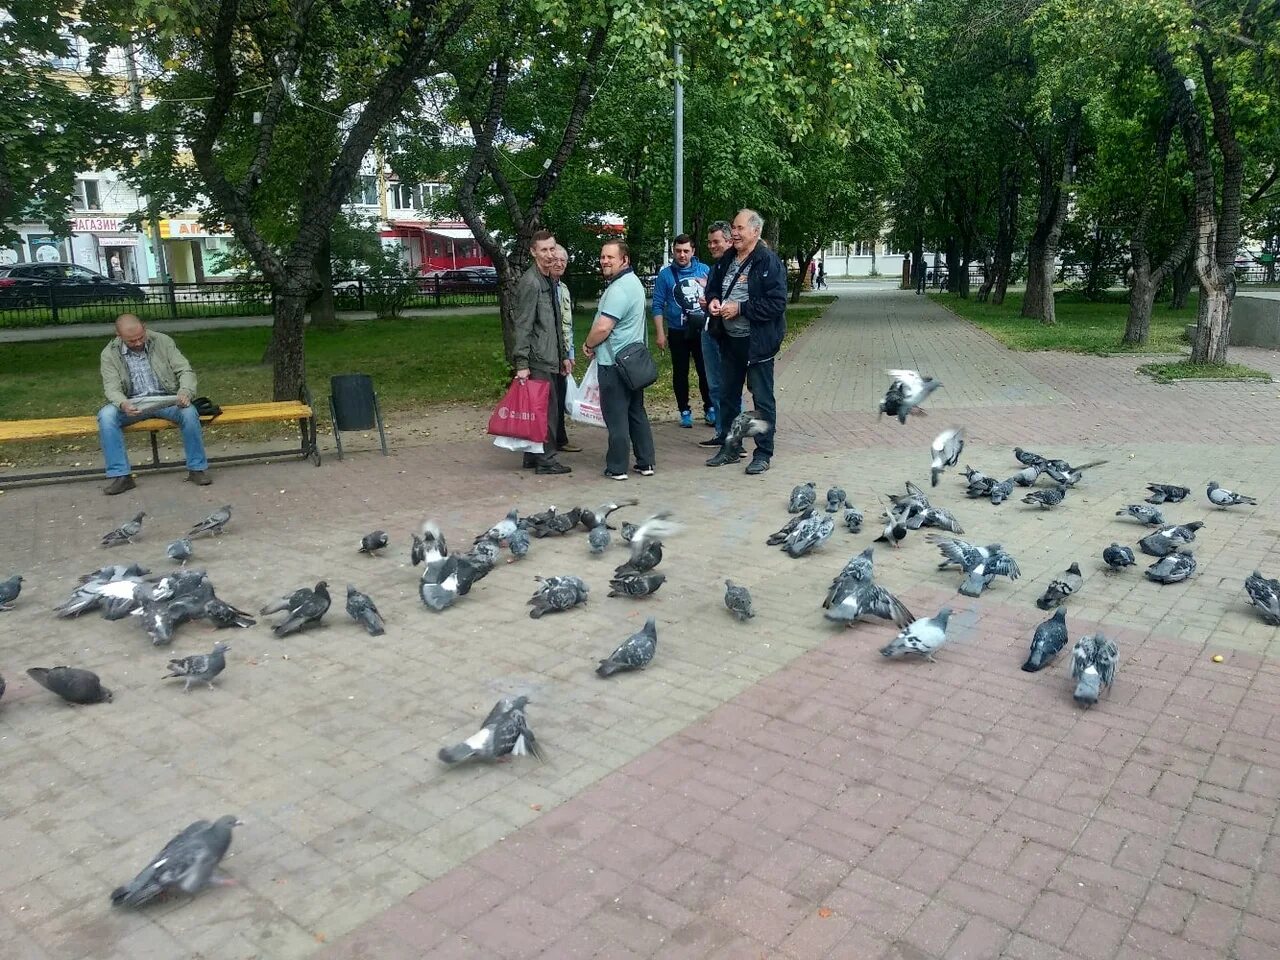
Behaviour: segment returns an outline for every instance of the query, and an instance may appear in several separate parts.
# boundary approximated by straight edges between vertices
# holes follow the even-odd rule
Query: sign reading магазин
[[[71,221],[72,232],[79,233],[111,233],[118,232],[125,228],[125,219],[117,217],[73,217]]]

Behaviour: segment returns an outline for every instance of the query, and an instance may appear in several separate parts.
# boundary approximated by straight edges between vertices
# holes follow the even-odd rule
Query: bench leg
[[[331,395],[330,400],[331,419],[338,455],[339,462],[344,459],[344,455],[340,432],[337,421],[335,401]]]
[[[388,448],[380,408],[376,394],[373,399],[376,422],[379,431],[382,453],[384,457],[388,455]]]
[[[152,459],[152,465],[157,466],[161,463],[158,448],[157,431],[149,431]]]

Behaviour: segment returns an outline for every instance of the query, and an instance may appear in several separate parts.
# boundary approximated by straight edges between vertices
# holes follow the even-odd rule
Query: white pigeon
[[[958,462],[964,447],[964,433],[963,428],[951,428],[944,431],[935,438],[931,445],[931,485],[936,487],[942,474],[946,467],[955,466]]]
[[[888,644],[879,651],[883,656],[891,658],[914,654],[934,662],[933,654],[945,644],[947,627],[951,609],[943,608],[936,617],[918,619],[912,622]]]

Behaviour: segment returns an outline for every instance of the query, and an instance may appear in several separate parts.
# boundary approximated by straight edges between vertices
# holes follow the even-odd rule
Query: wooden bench
[[[316,423],[310,393],[304,389],[302,397],[297,401],[265,402],[223,406],[218,417],[201,417],[203,425],[215,422],[219,425],[287,421],[292,420],[298,423],[300,435],[299,447],[279,450],[208,457],[210,462],[225,462],[264,459],[295,454],[320,466],[321,458],[317,444]],[[94,435],[98,432],[97,416],[76,416],[30,420],[0,420],[0,443],[42,440]],[[125,432],[146,432],[150,435],[151,463],[137,465],[134,469],[172,469],[184,463],[160,460],[157,437],[159,431],[177,428],[177,424],[161,418],[148,418],[124,427]],[[0,477],[1,484],[69,477],[99,475],[102,469],[77,469],[64,470]]]

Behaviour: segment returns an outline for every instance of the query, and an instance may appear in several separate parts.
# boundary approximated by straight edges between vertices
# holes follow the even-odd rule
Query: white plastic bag
[[[502,436],[494,436],[494,445],[500,448],[516,452],[540,454],[544,452],[544,446],[542,442],[538,442]]]
[[[581,384],[577,384],[572,376],[567,377],[566,408],[572,420],[576,422],[599,427],[606,427],[601,406],[597,362],[593,359],[586,372]]]

